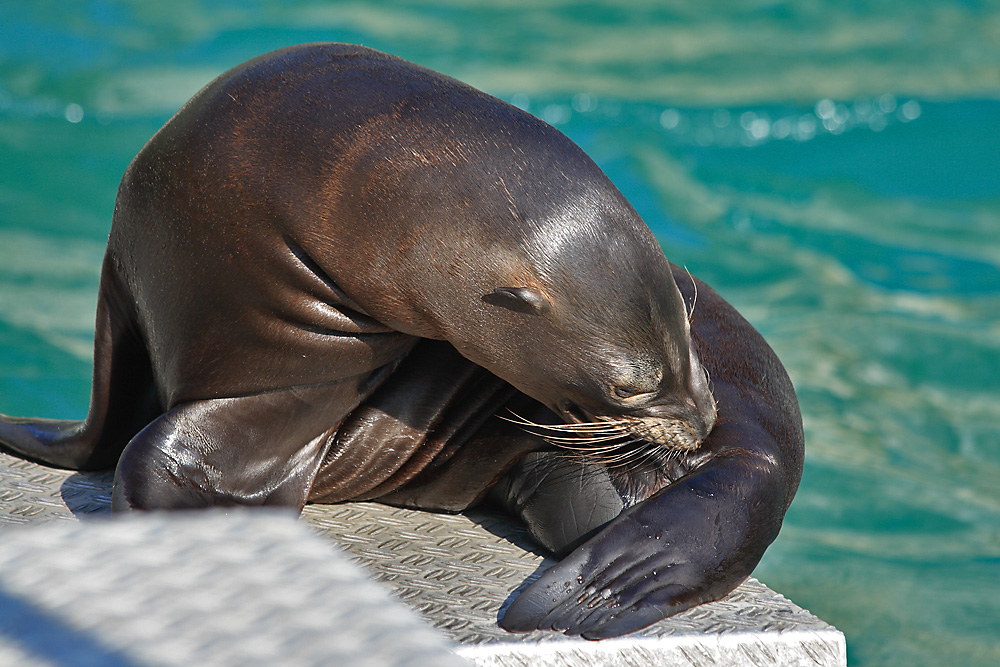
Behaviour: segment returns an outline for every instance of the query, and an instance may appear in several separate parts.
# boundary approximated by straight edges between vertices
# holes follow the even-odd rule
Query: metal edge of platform
[[[628,637],[599,641],[582,646],[576,641],[552,642],[529,645],[500,644],[483,646],[459,646],[456,653],[481,667],[540,667],[572,665],[591,666],[680,665],[696,667],[714,665],[771,665],[812,667],[816,665],[846,664],[846,643],[843,634],[832,627],[828,630],[787,631],[774,638],[762,639],[758,633],[739,632],[723,635],[672,637],[665,640],[656,638],[633,639]]]

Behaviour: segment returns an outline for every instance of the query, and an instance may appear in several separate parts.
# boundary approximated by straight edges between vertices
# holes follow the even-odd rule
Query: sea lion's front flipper
[[[117,467],[112,502],[113,510],[194,508],[215,505],[277,505],[302,509],[317,470],[338,423],[358,402],[357,378],[338,383],[291,388],[257,395],[196,401],[176,406],[146,427],[127,446]]]
[[[648,499],[628,509],[527,588],[511,605],[500,624],[510,631],[554,629],[596,640],[628,633],[705,601],[717,599],[737,587],[751,572],[778,531],[784,511],[784,491],[767,462],[736,454],[716,459]]]

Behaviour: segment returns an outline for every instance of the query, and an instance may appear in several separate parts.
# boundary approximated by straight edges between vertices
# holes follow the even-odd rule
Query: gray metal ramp
[[[89,608],[78,620],[73,611],[57,611],[62,621],[46,628],[54,633],[68,628],[99,647],[117,647],[105,656],[128,658],[126,662],[93,664],[180,664],[156,658],[153,628],[171,628],[178,647],[192,641],[197,650],[185,653],[187,664],[246,664],[247,646],[283,647],[286,664],[366,664],[336,653],[346,640],[331,639],[347,627],[350,646],[368,644],[377,664],[443,664],[456,659],[447,649],[479,665],[846,665],[845,641],[842,633],[752,579],[721,601],[703,605],[624,638],[593,642],[552,633],[508,634],[497,626],[498,612],[512,600],[512,593],[536,578],[553,562],[536,553],[521,527],[503,517],[479,511],[454,517],[399,509],[369,503],[306,507],[301,521],[288,521],[266,512],[144,515],[125,521],[90,521],[53,528],[43,524],[104,515],[108,512],[112,475],[52,470],[0,453],[0,556],[26,539],[40,552],[67,553],[59,562],[65,567],[34,577],[39,588],[23,589],[0,564],[0,614],[32,611],[53,590],[90,580],[86,558],[69,555],[93,540],[104,541],[105,553],[128,550],[145,568],[152,587],[162,570],[170,585],[189,596],[122,598],[116,618],[100,605],[84,605],[87,599],[102,600],[123,587],[113,582],[104,594],[96,583],[71,604]],[[363,576],[338,583],[334,573],[353,570],[317,533],[337,543],[376,580],[391,586],[396,596],[441,632],[437,644],[409,622],[409,610],[361,604],[378,587]],[[172,615],[189,604],[194,613],[212,607],[208,598],[227,601],[213,622],[178,624]],[[171,568],[161,555],[174,547],[191,554],[192,539],[206,556],[198,568]],[[89,663],[5,661],[4,649],[35,654],[0,630],[0,664],[85,664]],[[145,631],[117,642],[104,639],[106,632],[119,639],[123,608]],[[205,581],[231,581],[236,593],[207,595]],[[40,562],[20,551],[22,577],[44,569]],[[253,563],[252,586],[242,587],[246,576],[234,562]],[[274,608],[254,615],[236,611],[255,606]],[[101,560],[100,549],[87,548],[88,558]],[[227,630],[226,622],[253,630]],[[0,616],[0,629],[12,619]]]

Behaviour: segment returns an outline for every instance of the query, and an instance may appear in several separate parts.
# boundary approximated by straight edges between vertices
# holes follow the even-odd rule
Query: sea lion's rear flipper
[[[200,400],[178,405],[156,419],[131,440],[123,453],[116,472],[112,501],[113,512],[130,509],[179,509],[223,505],[274,505],[302,509],[318,469],[342,417],[356,406],[359,384],[365,378],[354,377],[338,383],[297,387],[241,397]]]
[[[600,528],[618,516],[624,508],[625,503],[605,468],[597,463],[591,463],[563,452],[537,451],[526,455],[491,489],[490,498],[523,521],[533,539],[557,557],[565,555]]]
[[[153,380],[149,357],[131,318],[125,313],[106,259],[99,294],[96,318],[93,383],[89,412],[85,421],[17,418],[0,415],[0,444],[23,456],[54,466],[80,470],[109,468],[114,466],[129,439],[161,412]]]

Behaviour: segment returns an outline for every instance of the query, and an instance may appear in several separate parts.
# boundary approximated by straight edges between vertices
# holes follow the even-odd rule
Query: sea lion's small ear
[[[546,312],[550,306],[549,301],[539,292],[530,288],[516,287],[498,287],[493,292],[481,296],[484,302],[518,312],[530,314],[540,314]]]

